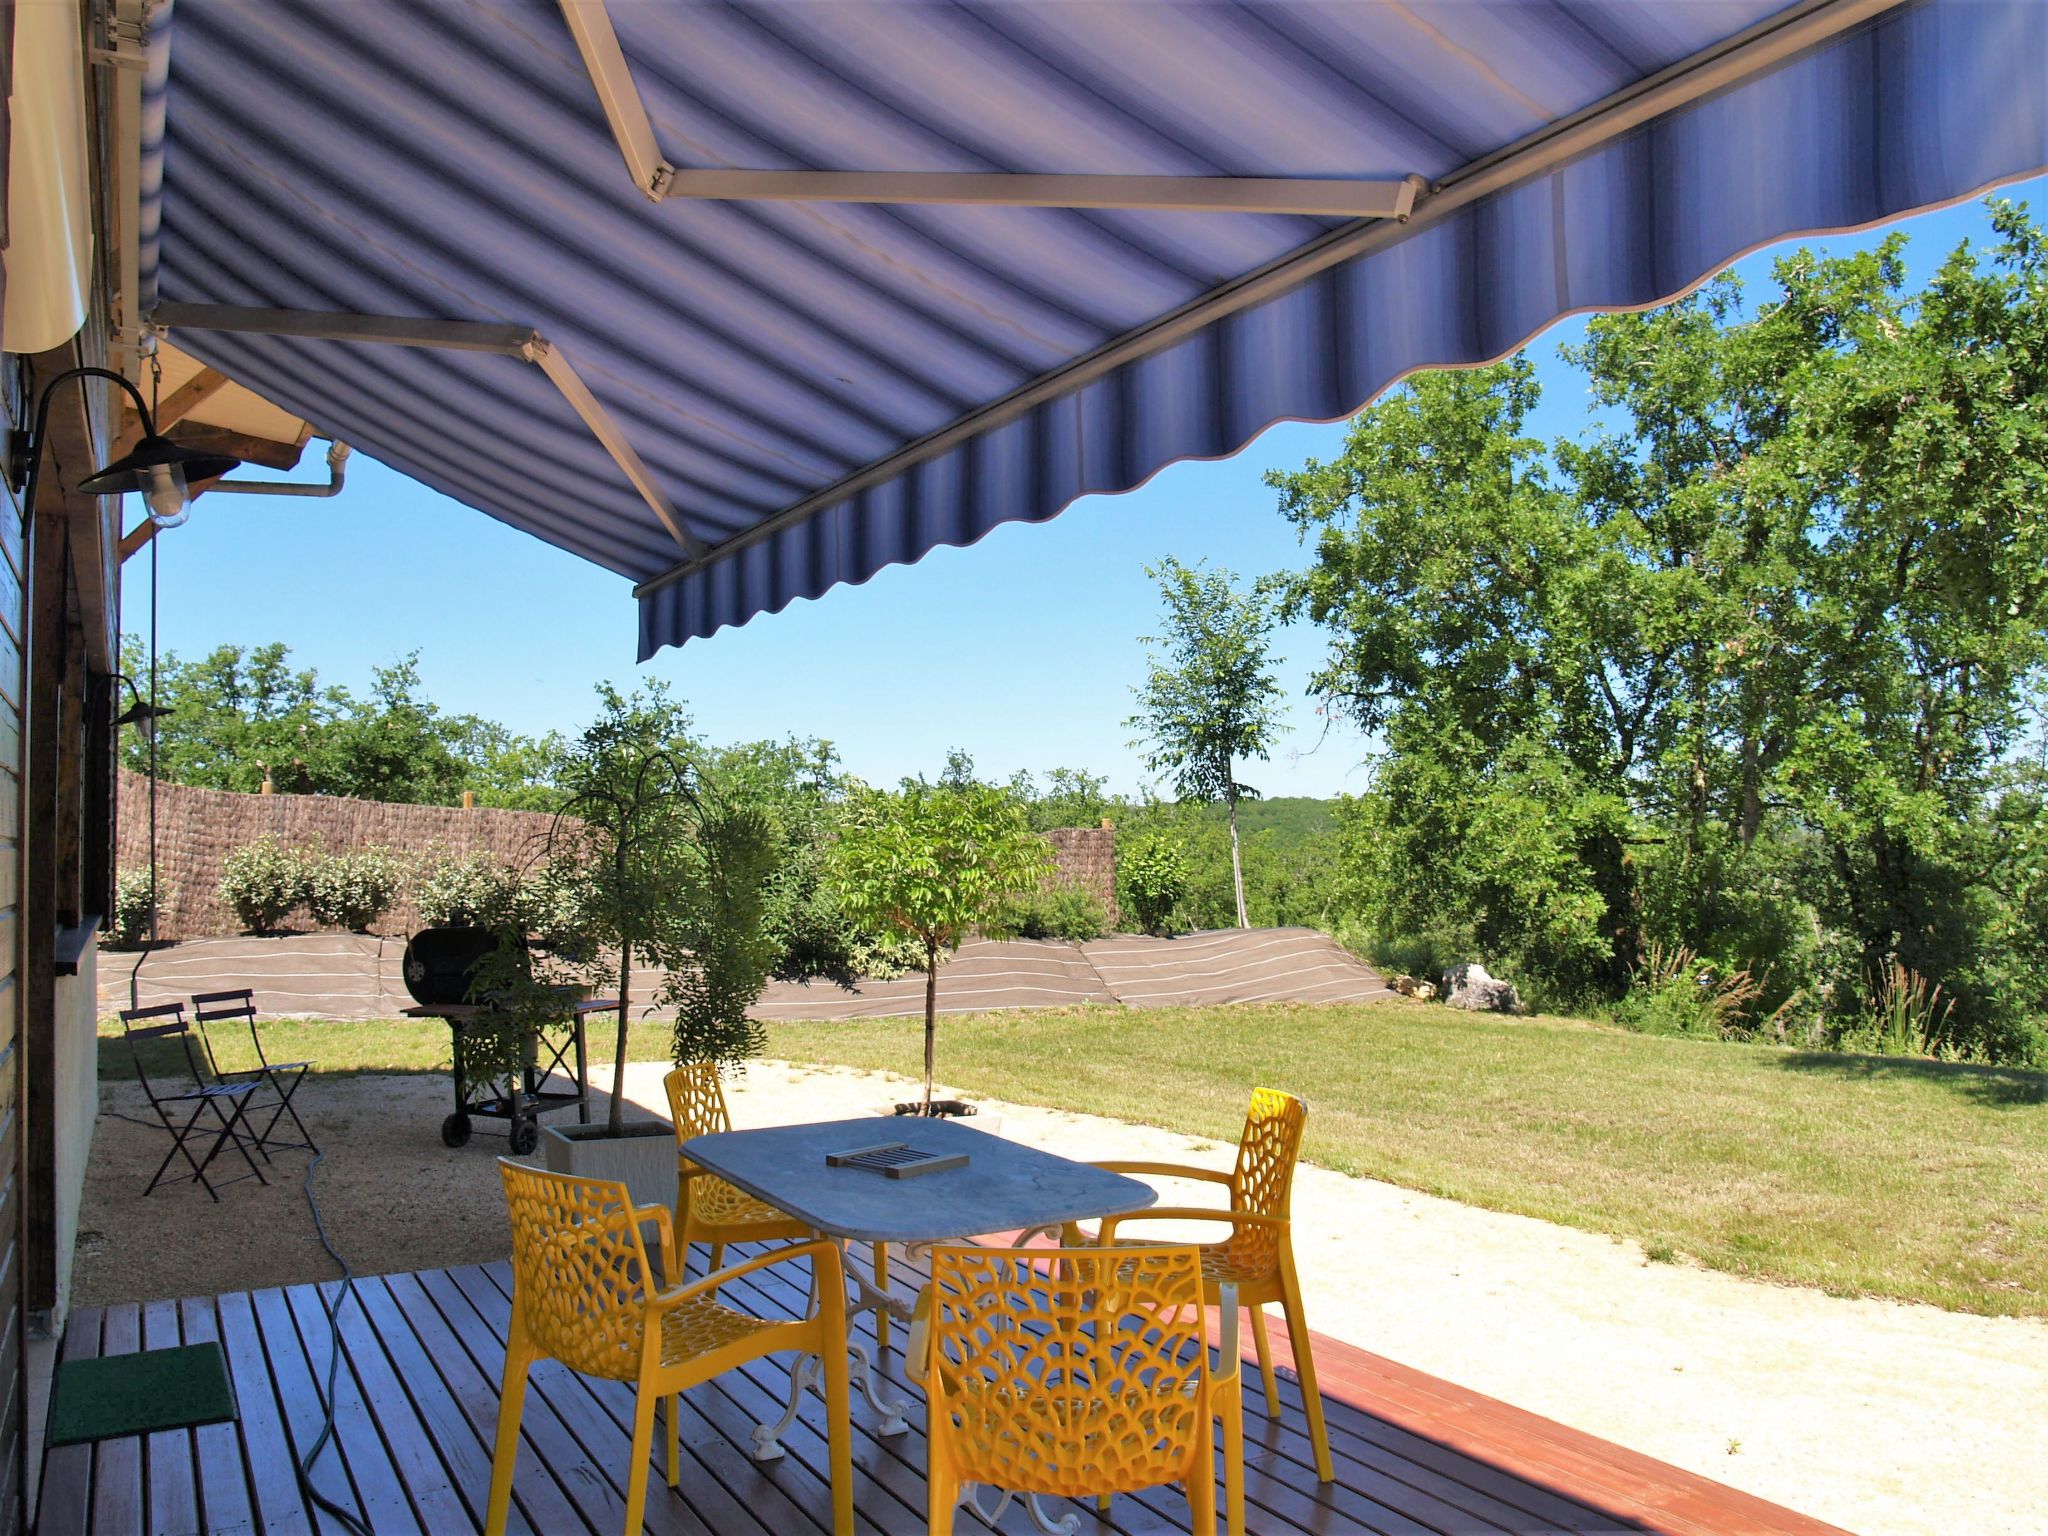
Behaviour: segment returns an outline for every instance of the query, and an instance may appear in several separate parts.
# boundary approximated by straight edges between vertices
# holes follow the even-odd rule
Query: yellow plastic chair
[[[932,1250],[930,1285],[921,1295],[910,1344],[912,1368],[923,1373],[928,1399],[928,1516],[930,1536],[949,1536],[962,1497],[992,1527],[1011,1496],[1093,1498],[1107,1511],[1111,1495],[1176,1482],[1186,1485],[1194,1536],[1215,1536],[1214,1420],[1221,1418],[1228,1532],[1244,1532],[1242,1404],[1234,1304],[1225,1308],[1218,1368],[1210,1365],[1203,1277],[1196,1248],[1163,1246],[1028,1250],[951,1246]],[[973,1493],[979,1483],[1000,1490],[1002,1501],[985,1513]]]
[[[1270,1302],[1282,1306],[1308,1421],[1319,1480],[1334,1480],[1323,1405],[1318,1389],[1291,1241],[1291,1187],[1308,1109],[1301,1098],[1274,1089],[1254,1089],[1233,1171],[1227,1174],[1198,1167],[1153,1162],[1103,1162],[1095,1166],[1124,1174],[1194,1179],[1228,1186],[1231,1201],[1228,1212],[1201,1208],[1156,1208],[1103,1222],[1096,1241],[1131,1243],[1119,1235],[1131,1222],[1161,1220],[1229,1222],[1233,1230],[1226,1240],[1198,1245],[1207,1297],[1215,1305],[1223,1286],[1234,1287],[1240,1303],[1253,1311],[1254,1337],[1269,1416],[1281,1414],[1265,1309]]]
[[[624,1536],[637,1536],[642,1528],[656,1406],[664,1405],[667,1485],[678,1486],[681,1392],[761,1356],[789,1350],[820,1355],[825,1377],[835,1536],[851,1536],[854,1530],[843,1277],[837,1244],[822,1239],[773,1251],[696,1282],[654,1291],[641,1225],[651,1221],[657,1228],[664,1276],[677,1276],[675,1238],[665,1207],[633,1208],[624,1183],[550,1173],[500,1159],[513,1237],[514,1290],[485,1536],[504,1536],[528,1375],[532,1362],[549,1357],[587,1375],[636,1384],[637,1394],[625,1509]],[[762,1267],[808,1256],[816,1282],[814,1311],[802,1321],[764,1320],[727,1308],[713,1298],[715,1287]]]
[[[679,1175],[676,1209],[684,1265],[695,1242],[710,1244],[709,1268],[718,1270],[726,1243],[796,1241],[817,1237],[813,1229],[770,1204],[762,1202],[698,1167],[680,1151],[683,1143],[694,1136],[728,1131],[733,1128],[716,1063],[697,1062],[680,1065],[664,1077],[678,1148]],[[889,1290],[887,1244],[877,1242],[872,1251],[876,1287],[886,1296]],[[890,1313],[878,1308],[876,1329],[879,1347],[888,1348]]]

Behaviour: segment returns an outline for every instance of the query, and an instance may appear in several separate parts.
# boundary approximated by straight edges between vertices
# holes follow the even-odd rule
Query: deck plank
[[[1298,1379],[1276,1329],[1282,1412],[1269,1419],[1254,1367],[1245,1366],[1248,1525],[1254,1536],[1533,1536],[1593,1536],[1654,1529],[1682,1536],[1830,1536],[1831,1527],[1332,1340],[1316,1339],[1337,1481],[1316,1481]],[[213,1536],[316,1536],[338,1526],[303,1506],[291,1460],[317,1430],[330,1334],[314,1287],[77,1313],[63,1345],[66,1359],[219,1337],[242,1405],[240,1423],[49,1451],[44,1463],[43,1530],[111,1536],[194,1530]],[[512,1284],[507,1264],[364,1278],[338,1320],[345,1365],[338,1391],[338,1445],[321,1460],[320,1488],[385,1532],[475,1531],[487,1491]],[[651,1466],[646,1530],[656,1536],[818,1536],[830,1528],[829,1462],[823,1397],[807,1393],[778,1463],[753,1463],[747,1433],[787,1401],[789,1356],[772,1356],[727,1373],[686,1394],[681,1426],[684,1476],[678,1492],[665,1488],[660,1446]],[[630,1385],[586,1378],[548,1361],[535,1368],[524,1417],[511,1529],[526,1536],[613,1536],[621,1521],[633,1402]],[[906,1400],[910,1433],[883,1438],[863,1397],[853,1396],[855,1500],[859,1536],[915,1536],[925,1530],[923,1399],[901,1379],[902,1354],[889,1352],[891,1390]],[[1080,1507],[1082,1536],[1178,1536],[1189,1528],[1182,1491],[1165,1487],[1116,1497],[1106,1518]],[[807,1302],[807,1272],[796,1262],[765,1268],[726,1287],[728,1302],[765,1316],[795,1316]],[[997,1528],[1007,1536],[1029,1536],[1029,1518],[1013,1506]],[[923,1278],[898,1257],[891,1282],[908,1292]],[[873,1318],[859,1317],[853,1332],[872,1350]]]
[[[246,1454],[238,1424],[232,1422],[199,1427],[193,1432],[197,1491],[202,1527],[213,1530],[241,1530],[254,1528]],[[219,1318],[212,1298],[189,1298],[178,1304],[186,1343],[220,1342]]]
[[[141,1536],[145,1521],[142,1444],[135,1436],[100,1441],[94,1446],[91,1521],[93,1531],[108,1536]],[[107,1307],[102,1319],[101,1356],[132,1354],[141,1348],[141,1309],[133,1303]]]
[[[311,1536],[314,1524],[296,1477],[294,1458],[277,1395],[277,1379],[263,1350],[251,1292],[225,1294],[216,1299],[216,1315],[236,1394],[242,1447],[246,1458],[255,1516],[264,1536]]]
[[[192,1512],[197,1504],[193,1432],[190,1428],[164,1431],[145,1437],[142,1448],[148,1506],[147,1527],[152,1536],[177,1536],[190,1529]],[[142,1346],[150,1350],[176,1347],[184,1342],[178,1307],[173,1301],[154,1301],[141,1307]]]
[[[285,1293],[275,1288],[251,1293],[252,1315],[270,1365],[291,1449],[280,1477],[297,1477],[292,1464],[309,1458],[321,1432],[324,1415],[316,1394],[315,1380],[300,1342]],[[330,1442],[307,1474],[316,1493],[360,1522],[365,1517],[337,1447]],[[327,1536],[344,1536],[345,1529],[331,1514],[309,1498],[306,1512],[316,1530]]]
[[[498,1403],[498,1380],[481,1372],[442,1322],[414,1276],[400,1274],[359,1282],[358,1296],[443,1454],[461,1471],[461,1484],[474,1510],[481,1511],[487,1494]],[[556,1473],[541,1457],[524,1450],[515,1464],[511,1529],[518,1530],[521,1521],[534,1533],[585,1533],[589,1529]]]
[[[46,1448],[38,1496],[38,1509],[47,1531],[85,1531],[90,1524],[93,1447],[87,1443]],[[103,1312],[95,1307],[73,1312],[59,1350],[59,1361],[95,1358],[101,1353]]]

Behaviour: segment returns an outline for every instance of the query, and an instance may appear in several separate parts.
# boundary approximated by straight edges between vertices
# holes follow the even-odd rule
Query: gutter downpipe
[[[325,485],[295,482],[219,479],[203,489],[208,495],[225,493],[330,498],[339,494],[344,487],[346,461],[351,451],[347,444],[337,439],[332,442],[326,456],[330,479]]]

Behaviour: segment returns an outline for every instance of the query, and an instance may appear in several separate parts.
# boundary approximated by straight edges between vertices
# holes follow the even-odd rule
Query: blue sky
[[[1228,461],[1175,465],[1127,496],[1087,498],[1047,525],[1002,527],[971,549],[951,549],[687,646],[635,667],[635,613],[626,581],[502,525],[358,455],[336,500],[204,497],[185,526],[160,539],[161,646],[191,658],[222,644],[280,640],[327,681],[362,687],[373,668],[417,648],[428,694],[446,710],[486,715],[524,733],[576,728],[591,715],[593,684],[663,677],[689,704],[702,732],[719,742],[795,734],[832,740],[850,769],[877,783],[940,767],[948,747],[966,748],[986,777],[1072,765],[1107,775],[1114,789],[1134,792],[1145,778],[1125,724],[1157,601],[1143,567],[1169,554],[1253,574],[1299,566],[1305,559],[1262,474],[1341,451],[1343,425],[1279,425]],[[1267,794],[1329,795],[1361,787],[1359,734],[1325,721],[1303,689],[1324,642],[1311,626],[1281,633],[1277,670],[1291,701],[1287,730],[1271,762],[1244,775]],[[1532,343],[1546,395],[1534,429],[1546,438],[1580,432],[1588,417],[1582,381],[1555,356],[1584,326],[1566,320]],[[1980,204],[1904,221],[1916,283],[1965,235],[1981,240],[1990,231]],[[149,618],[148,557],[126,567],[125,627],[141,633]],[[1786,243],[1738,264],[1756,286]],[[1881,231],[1806,243],[1841,251],[1875,243]],[[2042,207],[2048,178],[2009,191]],[[310,449],[304,478],[325,478],[319,450]]]

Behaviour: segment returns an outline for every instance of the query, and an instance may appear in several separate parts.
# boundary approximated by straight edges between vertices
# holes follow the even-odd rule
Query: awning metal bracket
[[[152,310],[150,324],[160,330],[188,329],[479,352],[517,358],[540,368],[689,558],[701,558],[706,545],[684,525],[682,517],[606,407],[589,388],[562,350],[532,328],[511,324],[254,307],[166,302]]]
[[[676,199],[1005,206],[1220,213],[1248,213],[1405,220],[1427,185],[1421,176],[1385,179],[972,172],[840,171],[677,167],[664,156],[603,0],[561,0],[562,11],[633,181],[652,202]]]

